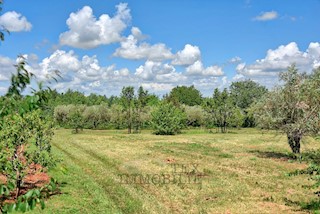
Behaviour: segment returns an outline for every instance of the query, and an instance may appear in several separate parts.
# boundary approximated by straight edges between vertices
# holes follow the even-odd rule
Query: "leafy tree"
[[[71,105],[70,111],[68,115],[68,122],[69,126],[73,128],[73,132],[76,133],[80,133],[78,132],[84,128],[84,122],[83,113],[85,109],[85,106],[83,105]]]
[[[88,128],[90,128],[97,129],[100,125],[104,124],[105,125],[109,122],[111,117],[109,109],[104,105],[95,105],[93,106],[87,106],[84,111],[83,114],[83,118]]]
[[[134,99],[133,120],[133,125],[135,133],[141,132],[140,131],[142,126],[143,120],[142,122],[142,117],[143,109],[146,107],[148,99],[148,91],[143,89],[143,88],[141,85],[138,90],[138,95],[136,99]]]
[[[200,92],[201,91],[197,90],[193,85],[189,87],[185,86],[177,86],[171,90],[171,91],[167,99],[168,100],[174,103],[179,102],[177,103],[188,105],[190,106],[199,105],[202,103],[202,97]]]
[[[213,127],[211,126],[214,125],[219,128],[222,133],[226,133],[227,131],[227,127],[234,126],[239,127],[239,124],[242,124],[243,117],[242,112],[237,106],[235,106],[226,88],[221,93],[218,89],[214,89],[214,93],[212,98],[207,98],[204,103],[203,106],[209,115],[208,119],[213,120],[211,123],[209,120],[209,127]]]
[[[123,107],[126,112],[126,116],[128,132],[130,135],[132,128],[132,122],[133,118],[132,117],[132,113],[134,105],[134,99],[135,97],[134,92],[134,88],[131,86],[127,86],[129,87],[123,87],[121,94],[121,103]]]
[[[243,109],[247,109],[253,103],[257,100],[259,99],[268,91],[266,87],[262,86],[255,82],[251,80],[244,80],[246,81],[233,82],[230,87],[230,95],[233,101],[239,108]]]
[[[111,119],[110,117],[111,122],[116,129],[120,129],[124,128],[126,124],[126,120],[125,118],[126,116],[123,108],[122,105],[121,105],[116,104],[112,105],[110,109],[111,113]]]
[[[317,134],[320,129],[320,90],[319,92],[320,84],[320,68],[314,70],[312,74],[308,75],[299,73],[295,65],[291,65],[287,71],[280,74],[280,78],[283,82],[282,86],[277,88],[266,95],[265,98],[255,105],[252,110],[257,121],[260,127],[271,129],[278,129],[286,133],[289,145],[293,153],[300,153],[300,142],[303,136],[310,134]]]
[[[46,99],[41,91],[35,92],[33,96],[28,96],[24,98],[22,94],[23,91],[31,81],[33,75],[25,69],[26,62],[24,58],[19,58],[16,68],[18,73],[12,75],[11,84],[0,106],[0,174],[6,177],[5,183],[0,185],[0,213],[7,213],[15,210],[26,211],[34,208],[38,202],[44,209],[43,191],[52,191],[44,187],[37,189],[32,189],[26,193],[20,190],[25,186],[24,180],[32,164],[39,164],[43,167],[49,168],[55,165],[55,161],[52,155],[50,143],[53,135],[52,124],[44,118],[40,107],[44,105]]]
[[[255,125],[254,118],[249,116],[248,111],[248,109],[252,103],[253,104],[256,100],[257,101],[264,96],[263,95],[268,92],[267,91],[266,87],[262,86],[255,82],[251,80],[244,80],[246,81],[233,82],[230,87],[230,94],[231,98],[236,106],[240,108],[245,115],[244,121],[243,125],[246,127],[252,127]]]
[[[199,127],[205,125],[205,122],[208,115],[207,114],[204,109],[200,106],[183,106],[184,109],[187,117],[187,124],[188,126]]]
[[[186,121],[186,114],[180,109],[176,107],[171,103],[163,103],[159,105],[159,107],[153,112],[152,113],[152,126],[154,130],[154,133],[158,135],[173,135],[181,132],[181,129],[185,127]]]

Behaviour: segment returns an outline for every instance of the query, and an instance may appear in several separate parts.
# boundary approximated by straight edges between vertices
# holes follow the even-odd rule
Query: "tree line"
[[[191,127],[201,127],[209,129],[213,129],[225,133],[229,127],[255,127],[255,121],[249,111],[250,105],[258,100],[267,92],[266,88],[251,80],[246,80],[232,83],[230,87],[221,91],[216,89],[211,97],[203,97],[200,92],[193,86],[177,86],[161,98],[149,92],[140,86],[136,92],[133,86],[123,87],[120,96],[112,96],[108,98],[105,96],[93,94],[86,96],[80,92],[69,90],[65,93],[59,93],[56,91],[51,91],[49,97],[49,110],[48,114],[52,115],[59,126],[66,128],[73,128],[76,133],[83,128],[90,129],[122,129],[127,128],[129,133],[138,133],[143,129],[155,129],[155,133],[162,134],[166,134],[166,132],[158,131],[156,127],[160,128],[158,123],[162,123],[167,129],[171,126],[181,127],[179,129],[173,128],[177,131],[168,131],[168,135],[178,133],[181,129]],[[161,118],[163,120],[172,118],[176,118],[176,124],[170,123],[170,125],[158,119]]]

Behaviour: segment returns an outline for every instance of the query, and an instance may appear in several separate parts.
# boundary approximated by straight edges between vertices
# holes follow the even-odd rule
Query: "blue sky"
[[[300,70],[309,72],[320,65],[320,28],[316,13],[320,10],[320,0],[281,0],[245,0],[223,1],[201,0],[131,0],[125,1],[107,0],[85,1],[81,0],[53,1],[29,0],[31,1],[5,0],[0,18],[0,25],[12,32],[0,46],[0,94],[5,93],[18,54],[24,54],[28,59],[29,64],[28,69],[37,75],[38,80],[44,80],[55,68],[61,72],[63,79],[51,87],[63,92],[69,88],[81,91],[86,94],[95,93],[110,95],[117,95],[123,86],[132,85],[136,87],[142,85],[151,92],[162,95],[177,85],[194,85],[206,96],[211,95],[214,89],[228,87],[232,82],[250,78],[270,88],[276,83],[278,73],[285,70],[290,63],[296,63]]]

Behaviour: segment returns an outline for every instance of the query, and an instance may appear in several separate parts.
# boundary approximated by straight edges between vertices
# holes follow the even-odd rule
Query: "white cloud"
[[[236,74],[232,79],[232,81],[236,81],[234,82],[239,81],[246,79],[245,78],[245,76],[241,74]]]
[[[300,51],[296,43],[292,42],[288,44],[279,46],[275,51],[271,49],[267,51],[267,56],[263,59],[256,60],[253,64],[247,65],[244,63],[239,64],[236,69],[238,73],[247,76],[277,76],[279,72],[285,71],[291,64],[295,63],[299,70],[309,72],[313,69],[320,65],[320,43],[310,43],[308,49],[304,52]]]
[[[158,92],[166,91],[170,91],[171,89],[175,87],[174,85],[165,83],[142,83],[141,86],[145,89],[149,91]]]
[[[91,7],[85,5],[82,9],[75,13],[71,13],[70,16],[66,22],[70,30],[61,34],[60,35],[60,43],[63,45],[67,45],[72,47],[81,48],[85,49],[94,48],[100,45],[105,45],[121,41],[122,37],[121,36],[122,31],[127,27],[127,22],[131,20],[130,9],[128,8],[126,3],[121,3],[115,7],[117,7],[117,11],[115,16],[111,17],[106,14],[101,15],[97,21],[96,17],[93,14]]]
[[[137,27],[133,27],[131,30],[131,35],[130,35],[122,41],[121,42],[121,47],[117,48],[113,55],[119,57],[136,60],[145,59],[155,61],[162,61],[166,59],[171,59],[173,56],[170,49],[164,44],[162,43],[151,45],[145,42],[141,43],[138,41],[144,39],[145,37]]]
[[[0,81],[8,81],[10,78],[12,73],[16,71],[15,70],[14,64],[16,64],[15,60],[13,60],[7,57],[1,56],[0,57]]]
[[[205,69],[202,62],[198,60],[193,64],[187,67],[186,70],[186,74],[188,75],[192,75],[209,76],[220,76],[224,75],[224,73],[221,67],[214,65],[215,66],[210,66],[206,68]]]
[[[243,60],[238,56],[234,57],[229,60],[230,63],[235,64],[240,62]]]
[[[201,53],[199,47],[190,45],[191,44],[186,44],[183,50],[179,51],[175,56],[175,58],[172,62],[173,65],[185,65],[183,66],[191,65],[200,60],[201,58]]]
[[[268,12],[263,12],[258,16],[257,16],[252,20],[263,21],[268,21],[273,20],[278,18],[278,13],[275,11],[270,11]]]
[[[21,14],[14,11],[9,11],[0,16],[0,26],[9,31],[12,32],[30,31],[32,27],[32,23],[28,22],[27,18],[21,15]]]
[[[177,82],[182,81],[186,79],[187,78],[180,73],[176,72],[176,70],[172,65],[168,64],[162,64],[161,62],[147,61],[146,61],[144,65],[139,66],[136,70],[135,75],[143,80],[149,81],[166,82]]]

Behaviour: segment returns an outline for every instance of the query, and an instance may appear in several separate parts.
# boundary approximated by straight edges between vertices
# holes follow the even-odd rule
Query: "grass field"
[[[315,198],[311,190],[303,188],[301,184],[311,184],[306,175],[290,177],[285,174],[294,170],[305,168],[306,164],[290,159],[287,153],[289,149],[285,136],[271,132],[263,132],[253,129],[232,130],[229,134],[208,133],[203,130],[187,130],[182,134],[174,136],[156,136],[147,131],[140,134],[129,135],[122,131],[99,131],[85,130],[79,134],[71,134],[71,130],[57,130],[53,144],[54,150],[57,156],[63,159],[62,164],[50,173],[59,180],[67,182],[61,195],[53,196],[47,203],[45,213],[309,213],[299,206],[297,202],[309,202]],[[320,142],[307,137],[301,151],[319,147]],[[150,176],[155,180],[149,180],[149,184],[143,180]],[[136,174],[141,179],[132,180]],[[44,212],[36,209],[35,214]],[[167,180],[160,179],[167,175]],[[175,174],[177,179],[173,180]]]

